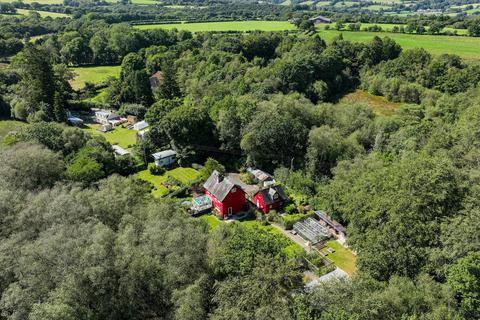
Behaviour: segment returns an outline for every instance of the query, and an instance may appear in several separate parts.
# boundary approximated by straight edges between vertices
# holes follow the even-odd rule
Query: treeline
[[[477,87],[480,82],[480,67],[476,65],[469,65],[464,63],[458,56],[445,54],[437,57],[433,57],[423,49],[413,49],[402,52],[398,58],[378,65],[369,70],[365,70],[362,76],[362,88],[376,95],[381,95],[394,102],[420,103],[424,100],[434,100],[443,93],[454,94],[461,92],[465,92],[471,88]]]

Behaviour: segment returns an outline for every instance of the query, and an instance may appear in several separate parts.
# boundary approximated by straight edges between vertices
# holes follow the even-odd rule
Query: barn
[[[204,184],[205,194],[211,198],[213,206],[218,215],[224,218],[231,216],[241,211],[245,208],[246,200],[246,196],[244,190],[238,185],[233,182],[227,177],[226,177],[215,170]]]

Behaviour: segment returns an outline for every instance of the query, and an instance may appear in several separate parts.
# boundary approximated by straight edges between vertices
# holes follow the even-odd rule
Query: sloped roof
[[[142,120],[143,121],[138,122],[133,125],[134,129],[138,131],[142,130],[148,127],[149,125],[146,121]]]
[[[239,186],[232,182],[229,178],[222,175],[218,171],[214,170],[213,172],[204,184],[204,188],[218,200],[223,201],[228,194],[232,189],[234,187],[236,187],[243,192],[243,189]]]
[[[278,186],[271,186],[271,187],[260,190],[259,193],[263,200],[266,206],[267,205],[268,205],[282,201],[285,201],[287,198],[281,186],[277,185]],[[279,195],[278,196],[275,200],[274,198],[275,194]]]
[[[177,154],[174,150],[168,149],[170,150],[166,150],[162,151],[152,154],[153,158],[156,159],[162,159],[168,157],[173,156]]]
[[[339,232],[346,233],[346,228],[336,221],[332,219],[325,213],[321,211],[315,211],[315,213],[319,219],[323,220],[326,223],[331,227],[335,229],[335,230]]]
[[[332,20],[324,16],[320,15],[313,17],[309,19],[310,21],[319,20],[320,20],[328,22],[332,22],[330,21]]]
[[[155,72],[154,74],[152,74],[150,78],[153,78],[160,79],[162,74],[160,71]]]

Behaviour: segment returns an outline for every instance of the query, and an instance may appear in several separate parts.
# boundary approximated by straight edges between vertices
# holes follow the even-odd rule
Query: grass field
[[[137,173],[137,177],[143,180],[150,182],[154,186],[154,190],[152,190],[152,195],[155,197],[160,197],[165,195],[169,193],[169,191],[163,184],[167,179],[170,176],[178,180],[186,185],[197,179],[199,175],[198,171],[192,168],[185,168],[179,167],[174,169],[167,171],[162,175],[152,175],[148,169],[141,171]]]
[[[63,13],[50,12],[44,11],[31,10],[21,9],[17,9],[17,14],[23,15],[27,15],[31,12],[35,12],[39,13],[41,17],[49,17],[56,18],[61,17],[66,18],[71,16]]]
[[[456,54],[468,61],[480,62],[480,38],[471,37],[451,36],[414,35],[414,34],[383,33],[367,32],[356,32],[329,30],[322,30],[318,32],[322,38],[328,42],[341,33],[345,40],[364,42],[371,41],[374,36],[378,36],[382,37],[387,36],[394,40],[401,45],[403,49],[419,48],[423,48],[434,55],[445,54]]]
[[[12,131],[15,131],[19,129],[23,126],[27,124],[26,123],[18,121],[12,120],[0,120],[0,148],[3,144],[3,140],[8,133]]]
[[[287,21],[234,21],[230,22],[216,22],[194,23],[161,24],[145,25],[141,25],[135,26],[135,28],[142,29],[153,29],[162,28],[170,30],[175,28],[181,30],[185,30],[193,32],[223,31],[251,31],[255,30],[270,31],[274,31],[293,30],[297,28]]]
[[[104,81],[109,77],[114,76],[112,77],[117,77],[120,73],[121,66],[95,66],[91,67],[80,67],[70,68],[77,74],[75,78],[70,82],[73,88],[77,90],[82,88],[85,84],[85,82],[90,82],[95,84]]]
[[[334,240],[327,242],[327,245],[336,251],[333,253],[328,253],[328,258],[332,261],[340,268],[346,272],[351,275],[355,272],[356,268],[356,256],[349,250],[343,246],[338,242]]]
[[[100,127],[100,124],[93,124],[88,126],[86,130],[93,134],[97,135],[101,135],[105,137],[107,141],[113,145],[114,144],[121,146],[123,148],[129,148],[134,145],[135,145],[136,141],[136,131],[132,129],[128,129],[120,127],[118,127],[111,131],[104,133],[96,130]]]

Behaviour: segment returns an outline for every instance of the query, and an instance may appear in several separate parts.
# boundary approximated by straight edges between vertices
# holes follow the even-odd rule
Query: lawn
[[[171,29],[175,28],[181,30],[185,30],[193,32],[222,31],[251,31],[255,30],[272,31],[295,30],[297,28],[294,25],[286,21],[233,21],[229,22],[216,22],[194,23],[159,24],[147,25],[141,25],[135,26],[135,28],[142,29],[156,29],[158,28]]]
[[[94,66],[90,67],[75,67],[70,69],[76,73],[76,77],[72,80],[70,82],[73,88],[77,90],[82,88],[85,84],[85,82],[90,82],[96,84],[105,81],[109,77],[119,77],[121,66]]]
[[[41,17],[50,17],[54,18],[61,17],[66,18],[70,17],[70,15],[62,13],[53,12],[41,11],[35,10],[17,9],[17,14],[26,15],[27,15],[31,12],[35,12],[39,13]]]
[[[341,33],[344,39],[352,41],[365,42],[371,41],[374,36],[387,36],[394,40],[401,45],[403,49],[420,48],[424,48],[433,55],[448,54],[456,54],[468,61],[480,62],[480,38],[459,36],[441,36],[423,35],[407,34],[389,33],[367,32],[356,32],[329,30],[322,30],[318,32],[322,38],[328,42],[329,42]]]
[[[97,135],[101,135],[105,137],[108,142],[113,145],[114,144],[121,146],[123,148],[131,148],[136,142],[136,131],[132,129],[122,128],[124,127],[118,127],[111,131],[105,133],[97,130],[100,126],[100,124],[93,124],[88,126],[86,130],[93,134]]]
[[[327,257],[337,266],[346,272],[351,276],[356,270],[356,256],[348,249],[335,240],[327,242],[327,246],[335,250],[334,254],[329,252]],[[324,248],[324,252],[328,253],[326,252]]]
[[[358,103],[368,105],[373,111],[376,115],[381,116],[389,116],[393,114],[395,110],[403,104],[399,103],[390,102],[384,97],[380,96],[376,96],[364,91],[360,90],[356,90],[356,91],[345,96],[339,101],[339,105],[346,104],[351,104]]]
[[[12,131],[15,131],[19,129],[23,126],[27,124],[26,123],[14,120],[0,120],[0,147],[3,143],[3,140],[8,133]]]
[[[180,167],[167,171],[162,175],[152,175],[148,169],[142,171],[137,174],[137,177],[143,180],[150,182],[154,186],[154,190],[152,190],[152,195],[155,197],[161,197],[168,194],[169,190],[162,184],[167,180],[168,176],[170,176],[178,180],[184,184],[187,185],[198,178],[199,172],[192,168],[187,168]]]

